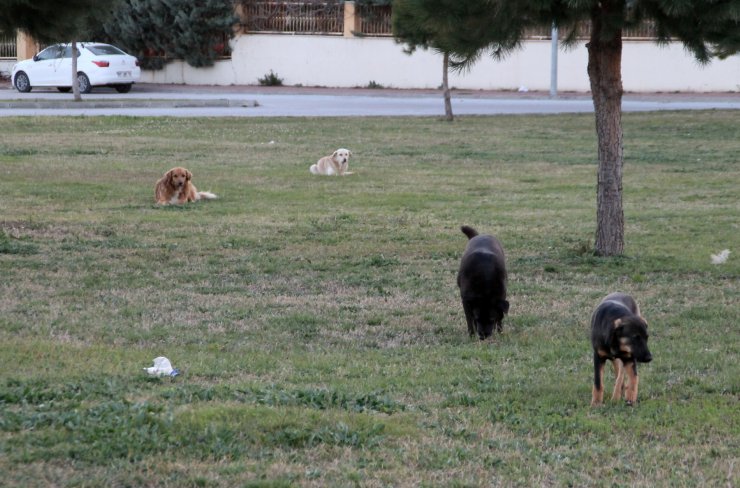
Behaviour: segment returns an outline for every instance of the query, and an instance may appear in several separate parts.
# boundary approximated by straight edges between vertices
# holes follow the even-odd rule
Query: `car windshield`
[[[111,45],[101,44],[95,45],[86,45],[85,47],[95,55],[124,55],[127,54],[115,47]]]

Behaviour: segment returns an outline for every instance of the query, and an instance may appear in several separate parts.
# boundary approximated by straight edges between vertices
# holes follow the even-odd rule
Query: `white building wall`
[[[420,50],[411,55],[404,54],[402,45],[389,38],[374,38],[260,34],[239,36],[232,41],[232,59],[218,61],[214,67],[197,69],[180,62],[171,63],[162,71],[144,71],[141,82],[205,85],[254,85],[271,70],[282,79],[285,85],[340,87],[365,87],[372,81],[385,87],[400,88],[438,88],[441,83],[442,56],[433,52]],[[740,92],[740,55],[701,66],[677,43],[662,47],[650,42],[625,42],[623,48],[622,72],[624,89],[631,92]],[[521,86],[531,90],[550,90],[550,41],[526,41],[522,48],[499,62],[485,56],[468,71],[451,73],[449,81],[451,87],[465,89],[518,90]],[[560,49],[558,59],[558,89],[562,91],[589,91],[586,44],[580,43],[566,51]]]
[[[13,66],[16,62],[16,60],[15,59],[11,60],[7,59],[0,59],[0,76],[10,76],[11,71]]]

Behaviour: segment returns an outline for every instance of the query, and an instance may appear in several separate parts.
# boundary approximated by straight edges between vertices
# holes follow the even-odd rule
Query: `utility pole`
[[[550,97],[553,98],[557,97],[557,83],[558,69],[557,65],[558,59],[558,29],[557,27],[553,22],[551,34],[551,61],[550,84]]]

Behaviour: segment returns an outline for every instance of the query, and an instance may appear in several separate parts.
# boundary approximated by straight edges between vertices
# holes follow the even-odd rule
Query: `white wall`
[[[16,62],[16,60],[15,59],[11,60],[7,60],[3,59],[1,60],[0,61],[0,74],[7,76],[9,76],[13,66]]]
[[[232,59],[219,61],[213,68],[196,69],[179,62],[169,64],[165,70],[158,72],[144,71],[141,82],[217,85],[253,85],[272,70],[288,85],[339,87],[365,87],[372,81],[386,87],[401,88],[437,88],[441,83],[442,56],[429,51],[418,51],[412,55],[405,54],[402,46],[387,38],[372,38],[261,34],[239,36],[232,41]],[[740,92],[740,54],[725,60],[715,60],[706,66],[700,66],[679,43],[661,47],[651,42],[625,42],[623,48],[622,70],[624,90],[634,92],[649,91]],[[449,82],[452,87],[470,89],[516,90],[523,86],[531,90],[550,90],[550,41],[526,41],[523,47],[499,63],[485,56],[469,71],[451,74]],[[566,51],[560,50],[558,60],[558,89],[562,91],[589,91],[589,85],[586,71],[587,54],[584,42]]]

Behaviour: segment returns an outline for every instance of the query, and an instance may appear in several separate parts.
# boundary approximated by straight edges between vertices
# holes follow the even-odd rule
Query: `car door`
[[[63,53],[63,46],[59,44],[55,44],[46,48],[34,56],[34,63],[28,70],[28,75],[32,86],[48,86],[52,85],[55,76],[56,66],[60,59]]]
[[[54,72],[52,84],[59,87],[67,87],[72,86],[73,76],[72,69],[71,44],[67,44],[61,51],[60,54],[61,54],[54,64]],[[79,50],[77,50],[77,55],[79,60]]]

